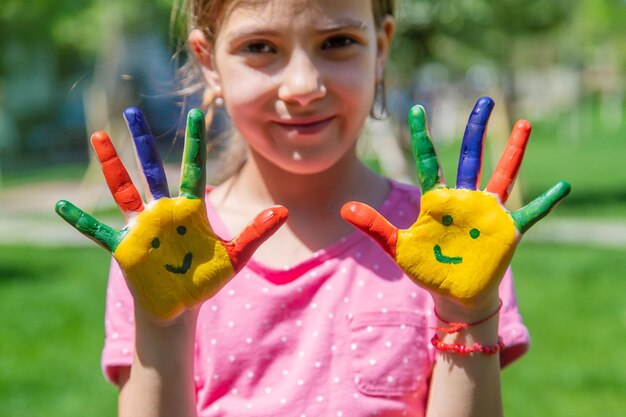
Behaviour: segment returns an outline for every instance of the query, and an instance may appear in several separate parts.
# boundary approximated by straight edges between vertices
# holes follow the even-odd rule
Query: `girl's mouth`
[[[288,132],[291,132],[302,135],[312,135],[320,132],[334,120],[335,116],[332,116],[317,120],[311,119],[296,119],[285,121],[275,121],[276,124]]]

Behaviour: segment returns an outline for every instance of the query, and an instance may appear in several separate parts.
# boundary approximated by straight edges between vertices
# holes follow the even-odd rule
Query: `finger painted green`
[[[100,222],[96,219],[75,206],[71,203],[65,200],[61,200],[56,203],[55,210],[63,219],[79,231],[99,244],[111,252],[115,251],[124,235],[124,232],[110,227]]]
[[[440,182],[439,175],[439,165],[432,141],[428,133],[426,118],[424,108],[418,105],[413,107],[409,113],[409,123],[413,153],[416,160],[416,168],[421,188],[424,194],[433,188]]]
[[[180,195],[190,198],[204,198],[206,182],[206,170],[205,121],[203,113],[198,109],[192,109],[188,114],[184,150],[180,188]]]
[[[511,213],[512,218],[518,231],[524,233],[529,229],[537,222],[547,215],[559,202],[569,194],[571,190],[571,186],[568,182],[560,181],[544,193],[527,205],[519,210]]]

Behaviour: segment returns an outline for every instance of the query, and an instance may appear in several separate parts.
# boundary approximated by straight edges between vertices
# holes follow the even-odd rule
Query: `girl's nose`
[[[319,69],[307,54],[303,52],[295,51],[291,56],[286,68],[282,74],[278,94],[279,98],[286,102],[297,103],[301,105],[306,105],[324,96],[327,91],[325,86]]]

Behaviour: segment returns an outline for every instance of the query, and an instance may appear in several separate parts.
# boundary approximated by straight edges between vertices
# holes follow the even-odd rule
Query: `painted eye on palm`
[[[504,206],[519,170],[531,129],[529,122],[521,120],[516,123],[504,153],[485,190],[478,190],[486,126],[494,104],[490,98],[484,97],[477,102],[470,116],[463,139],[455,189],[445,185],[436,154],[428,132],[424,109],[420,106],[414,107],[409,114],[412,142],[422,194],[419,218],[411,227],[400,231],[372,208],[357,202],[347,203],[342,209],[343,217],[378,242],[394,259],[407,275],[419,285],[440,295],[451,297],[468,305],[484,294],[496,288],[509,264],[521,235],[553,209],[570,192],[570,184],[561,181],[519,211],[509,212]]]
[[[260,244],[278,229],[288,214],[284,207],[278,206],[263,211],[240,235],[229,241],[222,240],[214,233],[208,221],[205,204],[205,173],[206,155],[204,114],[195,108],[188,114],[179,197],[170,197],[167,181],[155,141],[141,112],[136,108],[129,108],[124,113],[152,199],[148,205],[144,203],[106,133],[97,131],[90,139],[102,167],[106,181],[115,200],[128,221],[127,226],[120,230],[105,225],[65,200],[57,202],[56,211],[61,217],[82,233],[112,253],[122,270],[136,302],[149,312],[162,319],[171,319],[187,308],[196,306],[216,293],[240,270]]]

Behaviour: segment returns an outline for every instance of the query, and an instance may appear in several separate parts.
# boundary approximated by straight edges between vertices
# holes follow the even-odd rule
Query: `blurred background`
[[[505,405],[508,416],[546,415],[555,416],[626,416],[626,301],[626,112],[626,0],[399,0],[399,27],[386,77],[387,102],[392,118],[370,122],[361,143],[361,154],[370,166],[402,181],[415,182],[405,115],[412,104],[424,104],[446,177],[454,179],[460,142],[469,112],[477,98],[487,94],[497,101],[487,137],[484,183],[503,148],[514,121],[522,117],[533,122],[533,134],[509,208],[518,208],[562,178],[572,182],[573,193],[546,219],[529,232],[513,262],[520,307],[533,338],[530,353],[502,373]],[[56,0],[4,0],[0,9],[0,416],[116,415],[116,389],[105,382],[99,368],[108,255],[54,215],[54,202],[66,198],[110,224],[122,223],[86,141],[93,130],[107,130],[129,168],[134,167],[132,149],[120,112],[132,104],[145,111],[167,164],[171,184],[177,184],[181,148],[180,125],[186,111],[175,80],[175,70],[186,55],[175,53],[179,44],[171,25],[171,0]],[[198,101],[193,96],[186,106]]]

